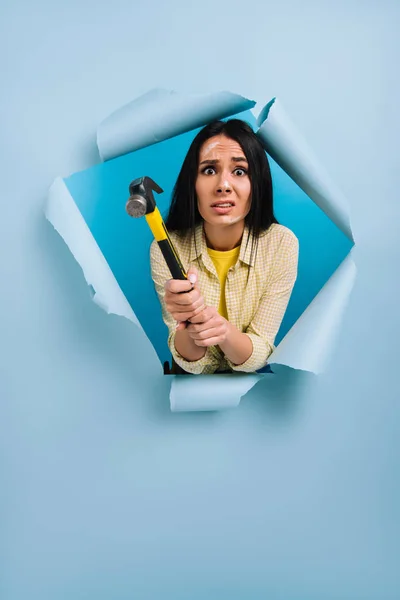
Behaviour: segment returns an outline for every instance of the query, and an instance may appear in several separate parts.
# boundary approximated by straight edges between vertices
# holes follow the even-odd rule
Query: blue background
[[[126,214],[125,205],[129,195],[128,188],[131,181],[146,174],[154,179],[163,189],[162,195],[155,194],[157,206],[165,219],[168,212],[172,191],[185,156],[192,141],[199,129],[138,151],[130,153],[71,176],[65,182],[80,211],[122,290],[154,347],[162,364],[166,361],[171,362],[171,355],[167,345],[168,331],[162,320],[160,307],[150,272],[149,255],[150,244],[153,238],[145,219],[132,219]],[[290,228],[298,236],[300,246],[298,276],[283,322],[275,340],[276,346],[300,316],[347,255],[353,244],[289,177],[274,161],[270,160],[274,192],[274,209],[278,222]],[[251,112],[247,111],[234,116],[255,126],[255,119]]]
[[[1,177],[0,262],[2,277],[1,315],[0,408],[0,597],[5,600],[84,598],[142,599],[317,600],[394,600],[399,598],[400,500],[399,466],[400,430],[398,343],[400,326],[398,304],[399,225],[398,112],[399,3],[392,1],[287,2],[255,2],[251,7],[235,0],[190,5],[178,0],[165,3],[71,1],[67,4],[13,1],[0,7],[1,119]],[[42,211],[51,180],[93,166],[99,159],[95,142],[96,125],[113,110],[156,85],[201,92],[228,89],[265,103],[275,94],[349,199],[352,210],[358,277],[329,370],[320,377],[289,371],[264,378],[233,411],[222,414],[170,414],[168,402],[168,378],[159,374],[156,354],[141,332],[123,319],[107,315],[93,304],[81,271],[60,237],[44,219]]]

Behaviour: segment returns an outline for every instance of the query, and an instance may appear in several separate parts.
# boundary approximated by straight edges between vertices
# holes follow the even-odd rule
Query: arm
[[[187,329],[183,327],[182,323],[177,330],[177,322],[167,309],[165,298],[166,294],[165,287],[166,282],[171,280],[171,275],[159,248],[157,243],[154,240],[151,245],[150,252],[151,274],[161,307],[163,320],[168,329],[168,345],[173,358],[178,365],[186,371],[193,374],[212,373],[216,368],[214,355],[211,349],[197,346],[189,335]],[[182,322],[189,317],[183,313]]]
[[[197,361],[204,357],[206,353],[206,348],[202,348],[196,345],[188,333],[187,328],[180,330],[175,331],[174,343],[176,351],[187,361],[192,362]]]
[[[256,312],[245,332],[241,332],[235,326],[220,315],[215,307],[207,307],[199,314],[191,319],[191,323],[188,327],[188,332],[197,345],[206,347],[218,345],[224,354],[230,367],[234,370],[246,372],[253,372],[264,367],[274,348],[273,343],[283,318],[297,275],[298,251],[298,240],[291,232],[283,237],[274,259],[274,268],[261,298]]]
[[[237,364],[245,362],[250,356],[253,350],[253,346],[249,336],[241,332],[230,322],[218,313],[218,311],[215,307],[209,306],[191,319],[187,329],[189,335],[197,346],[202,347],[218,346],[224,353],[225,357]]]
[[[235,365],[241,365],[249,360],[253,352],[253,345],[252,341],[248,335],[239,331],[232,323],[227,322],[227,334],[225,340],[219,346],[225,356],[231,364],[230,366]]]
[[[276,253],[273,272],[267,283],[255,314],[245,333],[241,334],[238,330],[229,336],[221,348],[224,352],[231,368],[238,371],[253,372],[260,369],[266,365],[268,358],[274,350],[274,341],[282,321],[297,277],[298,257],[298,239],[291,233],[284,237]],[[237,363],[243,334],[247,336],[252,344],[252,351],[247,359],[241,363]]]

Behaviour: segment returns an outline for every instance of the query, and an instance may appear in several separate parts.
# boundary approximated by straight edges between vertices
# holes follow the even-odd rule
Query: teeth
[[[230,203],[220,203],[222,204],[217,204],[214,206],[219,207],[225,208],[223,207],[229,207],[234,206]]]

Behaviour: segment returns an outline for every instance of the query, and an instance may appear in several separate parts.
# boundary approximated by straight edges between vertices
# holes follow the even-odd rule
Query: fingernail
[[[177,321],[175,326],[175,330],[176,329],[179,327],[180,323],[181,322]]]
[[[189,280],[192,284],[196,283],[196,276],[193,272],[192,274],[189,274],[188,278]]]

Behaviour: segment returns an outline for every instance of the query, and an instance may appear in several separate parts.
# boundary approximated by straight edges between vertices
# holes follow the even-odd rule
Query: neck
[[[204,221],[204,230],[208,247],[214,250],[221,251],[226,251],[231,250],[240,244],[244,230],[244,221],[241,221],[232,225],[223,227],[212,225]]]

